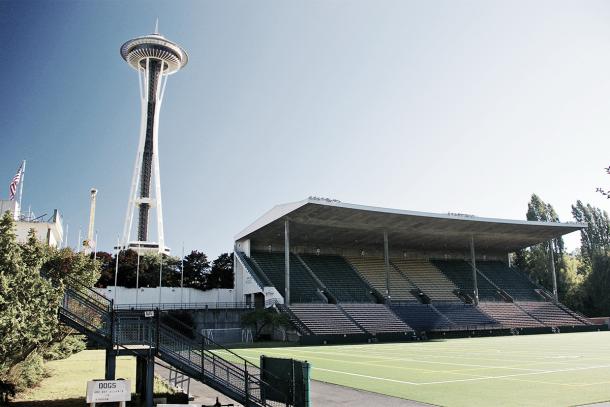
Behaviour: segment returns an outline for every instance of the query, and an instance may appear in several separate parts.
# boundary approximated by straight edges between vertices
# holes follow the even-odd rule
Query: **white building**
[[[27,241],[29,230],[34,229],[37,237],[40,241],[50,246],[55,247],[61,246],[63,239],[63,222],[59,212],[56,208],[51,215],[45,214],[37,217],[31,213],[27,214],[21,213],[18,202],[6,200],[0,200],[0,213],[3,214],[7,211],[12,212],[16,226],[15,230],[18,242],[23,242]]]

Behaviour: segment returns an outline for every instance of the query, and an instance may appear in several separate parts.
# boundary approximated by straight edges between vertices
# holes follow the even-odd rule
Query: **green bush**
[[[57,360],[64,359],[68,357],[85,349],[86,347],[84,336],[80,335],[69,335],[61,341],[52,344],[51,347],[44,352],[43,356],[45,360]]]
[[[16,392],[21,392],[38,384],[44,378],[48,376],[44,366],[44,362],[42,356],[35,352],[33,352],[22,362],[18,363],[11,371],[11,377],[9,378],[9,382],[15,385]]]

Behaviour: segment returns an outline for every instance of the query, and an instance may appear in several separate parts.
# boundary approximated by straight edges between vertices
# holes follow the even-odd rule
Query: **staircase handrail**
[[[299,261],[309,275],[319,287],[315,287],[321,292],[323,296],[327,297],[326,302],[330,299],[337,303],[337,299],[334,295],[328,288],[318,277],[304,260],[298,253],[293,253],[294,257]]]
[[[165,314],[164,317],[168,318],[177,324],[194,333],[196,338],[203,341],[207,344],[211,344],[217,348],[230,354],[238,359],[243,362],[245,366],[249,366],[255,369],[261,370],[260,368],[251,362],[235,353],[229,349],[198,332],[191,327],[186,324],[178,319],[168,314]],[[166,324],[160,323],[160,326],[163,326],[179,335],[183,336],[188,339],[186,336],[181,333],[170,327]]]
[[[238,251],[236,248],[235,251],[240,262],[243,266],[249,273],[259,286],[262,289],[267,286],[268,287],[272,287],[274,286],[266,275],[258,265],[254,259],[250,258],[255,265],[259,269],[253,270],[249,263],[244,259],[246,253]]]
[[[235,376],[241,379],[243,374],[243,381],[251,380],[261,384],[266,383],[260,378],[260,374],[263,370],[251,362],[238,355],[229,349],[217,343],[196,331],[190,330],[195,333],[196,339],[191,339],[165,324],[159,322],[159,329],[165,331],[179,340],[191,345],[200,343],[203,345],[201,349],[195,349],[195,352],[201,352],[202,366],[197,366],[193,361],[170,348],[159,349],[159,351],[175,354],[180,359],[188,361],[192,368],[197,369],[204,367],[203,359],[208,355],[212,357],[215,363],[223,365],[227,370],[231,370]],[[240,364],[233,363],[219,355],[215,351],[219,351],[226,352],[239,360]],[[174,317],[165,315],[173,320],[173,322],[177,323],[188,329],[192,329],[190,327]],[[218,347],[213,351],[205,346],[206,343],[211,343]],[[270,376],[277,380],[282,380],[268,371],[264,371],[266,375]],[[230,383],[226,383],[238,391],[242,390],[234,386]],[[250,373],[250,369],[255,370],[256,374]],[[238,367],[243,363],[243,371]],[[227,382],[219,376],[218,379],[224,382]],[[209,369],[204,371],[209,373]]]
[[[87,297],[89,298],[91,302],[95,302],[101,309],[111,309],[113,300],[109,299],[103,295],[95,291],[93,288],[86,285],[78,279],[73,276],[67,274],[57,278],[64,285],[65,289],[71,289],[75,292],[88,293]],[[48,273],[50,272],[40,271],[40,275],[52,283],[57,280]],[[77,290],[77,288],[81,288],[83,290]]]
[[[501,297],[505,297],[505,299],[510,299],[509,303],[510,302],[514,302],[514,300],[512,296],[505,290],[500,287],[496,284],[486,275],[477,267],[474,267],[477,274],[483,278],[484,279],[497,290],[497,292]],[[471,259],[466,262],[472,267],[473,265]]]
[[[294,313],[289,307],[284,304],[276,303],[275,306],[280,312],[284,312],[288,314],[290,317],[290,319],[295,321],[299,324],[298,325],[299,330],[305,331],[301,333],[303,333],[307,335],[313,335],[313,333]]]

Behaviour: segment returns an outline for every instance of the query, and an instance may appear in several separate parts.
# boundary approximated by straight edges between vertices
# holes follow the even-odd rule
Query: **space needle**
[[[159,115],[168,76],[178,71],[188,63],[188,55],[183,48],[159,34],[157,21],[155,33],[135,38],[124,43],[120,49],[121,57],[138,72],[141,103],[141,121],[139,141],[133,173],[122,238],[119,246],[123,249],[131,248],[141,252],[150,252],[169,253],[169,249],[165,245],[164,236],[158,146],[158,133]],[[157,241],[151,241],[149,231],[149,211],[154,208],[156,213],[156,221]],[[131,239],[135,209],[138,213],[137,226],[137,241]]]

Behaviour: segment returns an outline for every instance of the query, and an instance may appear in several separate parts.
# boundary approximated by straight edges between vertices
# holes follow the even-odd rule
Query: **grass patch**
[[[87,381],[104,378],[105,352],[101,350],[85,350],[66,359],[49,362],[45,365],[50,375],[42,381],[39,386],[19,394],[12,405],[18,406],[45,407],[68,407],[85,405],[85,400]],[[116,363],[116,378],[131,379],[132,391],[135,391],[135,384],[136,364],[135,357],[125,356],[118,356]],[[173,392],[165,383],[159,380],[155,380],[155,393]]]
[[[442,341],[382,344],[251,349],[235,349],[236,353],[258,364],[260,354],[310,361],[312,367],[311,374],[314,379],[384,394],[438,405],[455,407],[494,406],[569,406],[610,400],[610,332],[581,333],[454,339]]]

